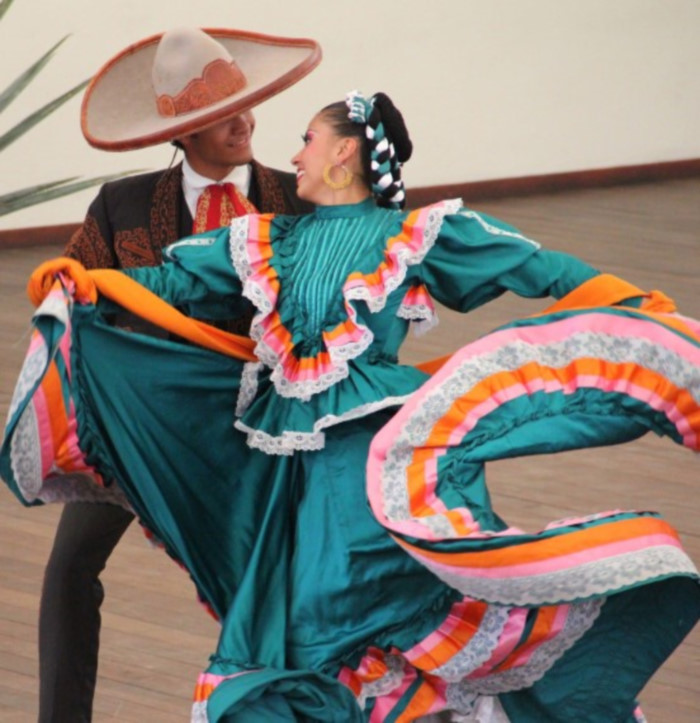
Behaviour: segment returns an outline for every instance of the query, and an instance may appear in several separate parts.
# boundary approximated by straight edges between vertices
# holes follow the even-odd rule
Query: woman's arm
[[[240,306],[242,286],[230,259],[229,246],[229,228],[222,228],[211,232],[183,239],[167,247],[163,253],[164,262],[159,266],[124,269],[124,273],[172,305],[182,308],[187,314],[202,318],[226,318]]]
[[[459,213],[446,215],[435,243],[426,256],[421,267],[421,278],[433,296],[447,307],[466,312],[496,298],[508,290],[525,297],[562,297],[582,283],[599,274],[597,270],[568,254],[542,249],[538,243],[526,237],[516,229],[498,220],[463,208]]]

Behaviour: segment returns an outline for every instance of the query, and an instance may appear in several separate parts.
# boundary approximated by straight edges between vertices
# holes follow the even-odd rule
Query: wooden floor
[[[149,548],[137,526],[132,526],[110,561],[104,577],[107,597],[103,607],[103,632],[94,721],[187,721],[193,684],[214,646],[218,627],[196,604],[187,576],[160,553]],[[599,268],[617,274],[644,288],[660,288],[675,299],[682,313],[700,317],[700,179],[477,203],[476,208],[509,221],[550,248],[573,252]],[[615,508],[659,509],[679,530],[691,557],[700,565],[700,497],[697,456],[666,441],[650,437],[622,447],[500,463],[489,467],[490,484],[498,511],[513,524],[534,531],[547,521],[568,515]],[[26,510],[0,484],[0,722],[19,723],[35,720],[37,688],[36,621],[42,574],[60,509],[54,506]],[[61,253],[58,247],[0,249],[0,414],[4,420],[16,376],[27,345],[26,331],[31,310],[23,291],[30,270],[43,260]],[[700,718],[700,627],[693,632],[644,690],[640,701],[651,723],[696,723]],[[406,347],[404,360],[410,362],[441,355],[510,318],[540,309],[543,303],[507,297],[464,318],[444,311],[439,329]]]

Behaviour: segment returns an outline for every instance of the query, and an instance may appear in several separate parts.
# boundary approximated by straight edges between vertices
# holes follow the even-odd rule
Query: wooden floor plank
[[[188,720],[193,681],[214,648],[217,626],[196,601],[187,575],[160,552],[150,548],[139,529],[133,525],[117,548],[104,575],[106,590],[99,679],[95,703],[95,723],[110,721],[166,723]],[[700,318],[700,179],[679,181],[475,203],[475,208],[511,222],[550,248],[574,253],[601,269],[619,274],[643,288],[661,288],[677,301],[682,312]],[[698,457],[657,438],[647,437],[627,446],[500,462],[489,466],[490,485],[497,510],[513,524],[532,531],[554,518],[618,507],[658,509],[675,525],[694,560],[700,564],[700,496],[697,489]],[[60,510],[57,506],[25,509],[1,486],[0,491],[0,722],[26,723],[37,718],[36,625],[41,579]],[[4,419],[28,341],[27,323],[32,311],[24,291],[30,269],[61,251],[57,246],[0,250],[0,416]],[[644,690],[640,701],[651,723],[696,723],[700,718],[700,630],[695,630]],[[512,318],[542,309],[542,302],[505,297],[465,317],[441,309],[441,325],[427,336],[411,339],[404,349],[402,360],[412,363],[444,354]]]

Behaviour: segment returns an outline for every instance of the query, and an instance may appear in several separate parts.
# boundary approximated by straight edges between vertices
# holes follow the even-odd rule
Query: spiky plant
[[[46,202],[105,182],[133,172],[132,171],[85,179],[75,176],[65,178],[20,189],[16,191],[0,195],[0,216],[37,204]],[[81,91],[88,84],[87,79],[51,101],[25,118],[0,137],[0,152],[7,147]],[[15,79],[0,95],[0,114],[24,90],[39,73],[66,39],[67,36],[59,41],[32,65]],[[0,21],[4,16],[15,0],[0,0]]]

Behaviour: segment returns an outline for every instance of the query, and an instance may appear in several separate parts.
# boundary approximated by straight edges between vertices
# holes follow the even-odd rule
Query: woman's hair
[[[410,159],[412,152],[412,144],[402,115],[387,95],[383,93],[378,93],[367,100],[358,95],[349,94],[347,101],[342,101],[331,104],[321,110],[321,114],[340,137],[355,137],[359,143],[363,176],[377,199],[378,205],[402,208],[406,202],[401,177],[400,165]],[[363,111],[359,116],[350,113],[350,103],[358,98],[362,99]]]

